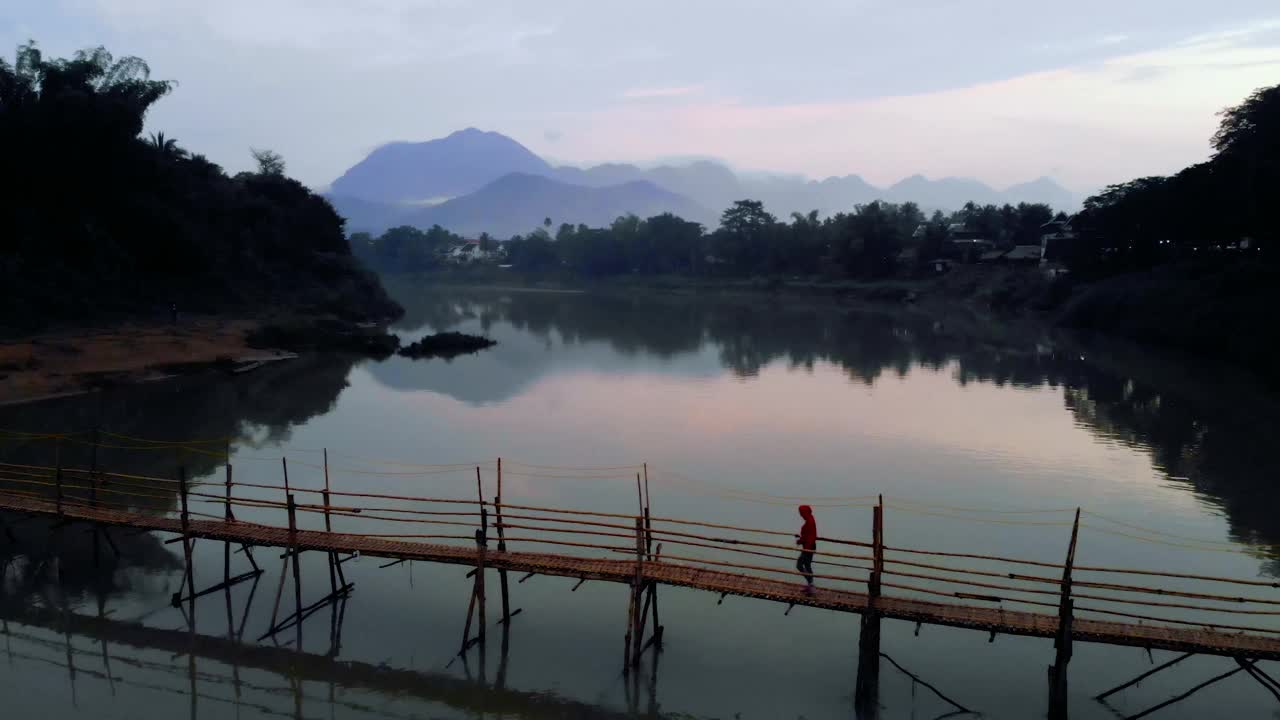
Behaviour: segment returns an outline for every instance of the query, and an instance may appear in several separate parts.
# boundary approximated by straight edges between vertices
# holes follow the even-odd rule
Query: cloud
[[[1255,47],[1252,32],[1236,31],[1200,37],[1198,43],[1121,56],[1107,61],[1035,73],[943,91],[861,100],[778,104],[710,99],[676,105],[623,105],[557,120],[574,138],[573,148],[560,146],[560,155],[577,151],[576,163],[615,159],[624,146],[634,160],[665,154],[703,153],[725,157],[737,164],[821,176],[861,173],[874,182],[889,183],[915,171],[932,176],[976,176],[994,184],[1008,184],[1043,175],[1048,167],[1059,167],[1058,179],[1073,187],[1093,187],[1155,173],[1169,173],[1207,157],[1219,109],[1239,102],[1257,87],[1275,83],[1273,64],[1280,61],[1280,47]]]
[[[686,97],[701,94],[703,89],[701,85],[684,85],[686,86],[664,87],[630,88],[621,92],[619,96],[624,99],[631,100],[656,99],[661,98]]]

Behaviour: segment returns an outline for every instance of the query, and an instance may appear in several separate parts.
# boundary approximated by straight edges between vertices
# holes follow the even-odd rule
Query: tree
[[[286,166],[283,157],[277,152],[267,149],[261,149],[251,148],[251,153],[258,166],[258,174],[263,176],[280,177],[284,177]]]
[[[187,156],[186,151],[181,149],[174,138],[167,138],[163,132],[159,132],[150,134],[151,141],[151,145],[163,156],[170,158],[182,158]]]
[[[717,256],[740,271],[752,272],[768,267],[770,259],[767,254],[768,232],[776,222],[776,218],[765,210],[762,202],[753,200],[738,200],[722,213],[720,226],[713,237],[713,248]]]

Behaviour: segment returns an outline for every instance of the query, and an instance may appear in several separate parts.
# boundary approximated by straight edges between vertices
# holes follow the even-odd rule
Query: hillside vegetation
[[[0,153],[5,165],[0,193],[0,288],[0,329],[27,331],[55,323],[82,323],[119,315],[166,311],[174,303],[183,311],[252,313],[277,309],[334,315],[348,320],[383,318],[401,312],[373,275],[352,256],[341,219],[328,202],[284,174],[284,160],[270,151],[257,151],[259,171],[230,176],[200,154],[192,154],[161,133],[141,137],[147,110],[175,87],[173,82],[150,79],[149,67],[137,57],[114,58],[103,48],[79,52],[71,59],[46,59],[33,43],[18,47],[14,64],[0,59]]]

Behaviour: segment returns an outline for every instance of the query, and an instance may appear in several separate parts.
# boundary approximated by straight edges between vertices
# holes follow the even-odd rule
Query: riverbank
[[[221,366],[229,370],[259,362],[269,362],[293,356],[281,350],[250,348],[245,337],[261,324],[254,319],[189,318],[176,324],[128,323],[105,329],[70,328],[32,336],[9,338],[0,343],[0,405],[34,401],[45,398],[88,392],[105,386],[153,381],[191,372]]]
[[[152,382],[200,372],[219,371],[231,374],[249,372],[268,363],[295,359],[303,352],[336,352],[356,356],[386,357],[399,347],[399,339],[377,323],[354,323],[329,316],[274,315],[257,318],[204,316],[182,318],[174,324],[151,321],[123,321],[106,328],[65,328],[37,335],[7,338],[0,342],[0,405],[16,404],[88,392],[112,386]]]

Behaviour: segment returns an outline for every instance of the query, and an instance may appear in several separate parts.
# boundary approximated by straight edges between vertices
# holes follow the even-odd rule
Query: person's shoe
[[[815,590],[814,586],[810,585],[806,585],[804,590],[804,594],[808,596],[812,596],[815,594]]]

